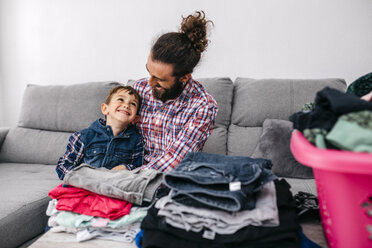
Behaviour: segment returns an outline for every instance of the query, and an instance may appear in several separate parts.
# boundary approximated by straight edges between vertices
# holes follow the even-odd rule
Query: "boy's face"
[[[113,95],[109,104],[102,103],[101,108],[102,113],[106,116],[106,124],[111,126],[115,125],[126,126],[131,123],[132,125],[136,122],[138,118],[137,113],[139,103],[133,94],[131,96],[127,90],[120,90]]]

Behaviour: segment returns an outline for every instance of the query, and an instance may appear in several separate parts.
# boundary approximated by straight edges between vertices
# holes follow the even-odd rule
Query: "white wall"
[[[237,76],[260,78],[321,78],[334,77],[343,78],[349,83],[372,70],[372,0],[194,0],[181,1],[167,0],[21,0],[0,0],[0,126],[11,126],[16,124],[19,115],[22,95],[27,83],[44,84],[69,84],[91,81],[112,80],[123,82],[130,78],[137,79],[147,75],[144,65],[151,45],[156,36],[169,31],[177,31],[182,17],[202,8],[215,25],[210,37],[211,43],[200,64],[194,73],[194,77],[204,77],[227,76],[234,80]]]

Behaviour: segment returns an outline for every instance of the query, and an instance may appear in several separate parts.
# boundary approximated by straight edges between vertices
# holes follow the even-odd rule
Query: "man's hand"
[[[361,97],[361,99],[366,100],[364,101],[372,102],[372,90],[371,92]]]
[[[116,170],[114,171],[121,170],[127,170],[127,169],[125,165],[119,165],[114,167],[110,170]]]

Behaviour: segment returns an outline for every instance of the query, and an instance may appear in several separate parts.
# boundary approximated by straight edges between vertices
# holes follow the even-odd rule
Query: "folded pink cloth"
[[[117,219],[125,215],[129,214],[132,204],[129,202],[94,193],[81,188],[78,188],[71,186],[62,184],[52,189],[48,194],[50,198],[57,199],[57,210],[71,211],[76,213],[99,217],[108,218],[111,220]]]

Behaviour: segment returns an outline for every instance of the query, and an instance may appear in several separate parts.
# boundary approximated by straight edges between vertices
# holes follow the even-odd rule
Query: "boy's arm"
[[[124,164],[118,165],[112,168],[111,170],[132,170],[136,168],[141,167],[143,164],[143,158],[144,152],[143,143],[141,137],[139,137],[136,143],[136,145],[133,151],[132,158],[132,163],[130,164]]]
[[[64,155],[60,157],[57,163],[56,170],[58,177],[62,180],[63,180],[66,173],[74,168],[78,165],[79,165],[84,155],[83,151],[84,149],[84,144],[81,139],[80,136],[80,132],[76,132],[70,136],[66,149],[66,151]]]
[[[136,143],[136,145],[132,155],[132,164],[130,164],[126,165],[129,170],[133,170],[134,169],[142,166],[143,164],[144,151],[142,139],[143,138],[139,137]]]

